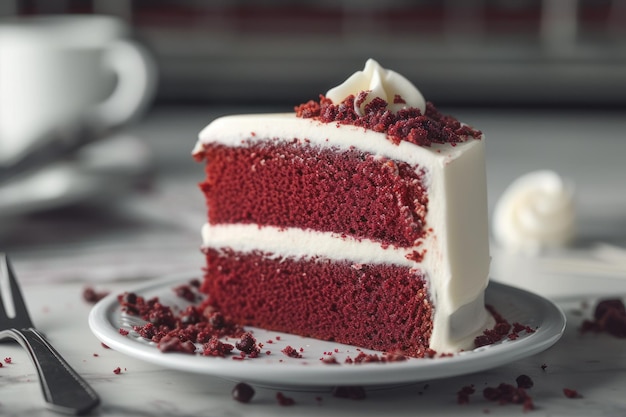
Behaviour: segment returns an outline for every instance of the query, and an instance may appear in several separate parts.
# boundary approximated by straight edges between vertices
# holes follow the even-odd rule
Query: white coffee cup
[[[128,27],[120,20],[111,16],[95,15],[52,15],[40,17],[24,17],[0,19],[0,165],[6,165],[26,154],[40,141],[45,139],[46,133],[63,127],[75,120],[89,120],[99,124],[103,130],[124,125],[139,115],[153,98],[155,88],[156,68],[150,55],[137,43],[130,40]]]

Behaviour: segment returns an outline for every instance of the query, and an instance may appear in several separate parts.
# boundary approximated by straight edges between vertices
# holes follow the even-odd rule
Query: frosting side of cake
[[[333,260],[348,259],[355,264],[382,262],[423,271],[428,281],[428,289],[435,305],[433,315],[434,329],[431,339],[431,348],[443,352],[472,348],[473,336],[491,325],[490,318],[484,309],[483,293],[488,281],[489,258],[487,240],[486,188],[483,140],[472,139],[458,144],[434,144],[428,148],[405,142],[395,144],[387,140],[384,134],[354,126],[322,123],[313,119],[298,118],[293,114],[228,116],[215,121],[201,132],[194,154],[201,159],[207,148],[216,145],[247,147],[252,142],[295,140],[292,132],[298,132],[298,140],[314,146],[340,151],[354,149],[369,153],[376,158],[386,158],[407,163],[424,173],[428,192],[428,208],[425,218],[425,233],[410,246],[400,248],[392,242],[378,242],[366,239],[357,239],[346,234],[296,230],[291,228],[276,228],[265,225],[225,225],[213,224],[203,229],[204,247],[229,248],[242,253],[260,250],[284,257],[299,258],[313,255]],[[411,257],[414,252],[418,254],[417,258]]]

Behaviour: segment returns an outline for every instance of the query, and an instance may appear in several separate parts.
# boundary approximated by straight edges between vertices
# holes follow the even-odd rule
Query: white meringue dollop
[[[328,90],[325,96],[335,104],[339,104],[351,94],[357,98],[362,91],[367,93],[365,100],[355,100],[355,112],[361,116],[365,114],[365,106],[378,97],[388,102],[388,109],[394,113],[404,108],[414,107],[419,109],[424,114],[426,106],[425,100],[421,93],[408,79],[394,71],[383,68],[379,63],[372,59],[368,59],[363,70],[356,72],[340,85]]]
[[[501,246],[512,251],[529,254],[535,254],[546,248],[564,247],[573,239],[575,232],[575,215],[574,188],[572,184],[567,182],[555,172],[547,170],[541,170],[528,173],[514,181],[505,191],[496,204],[493,215],[492,224],[494,237]]]

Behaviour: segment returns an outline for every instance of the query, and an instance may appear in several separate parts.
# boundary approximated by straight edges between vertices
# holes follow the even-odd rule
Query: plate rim
[[[304,361],[314,366],[307,366],[301,361],[284,361],[277,367],[273,360],[254,359],[254,367],[246,360],[238,361],[227,358],[206,357],[179,353],[163,353],[154,346],[120,334],[118,326],[110,318],[120,314],[117,298],[121,292],[111,293],[93,306],[88,317],[88,323],[93,335],[110,348],[131,357],[169,369],[198,374],[209,375],[235,381],[243,381],[268,386],[328,386],[347,385],[376,386],[411,383],[469,374],[494,368],[541,352],[555,344],[563,335],[566,325],[566,317],[562,309],[549,299],[526,290],[498,282],[491,278],[485,294],[504,293],[518,300],[522,299],[531,305],[542,307],[534,314],[541,315],[542,320],[536,331],[521,338],[482,347],[448,356],[429,359],[410,358],[409,361],[361,364],[335,366],[331,365],[315,366],[315,360]],[[199,275],[197,271],[188,271],[169,275],[142,283],[123,291],[145,293],[187,282]],[[317,340],[295,335],[289,335],[304,340]],[[299,373],[298,378],[294,378],[294,373]]]

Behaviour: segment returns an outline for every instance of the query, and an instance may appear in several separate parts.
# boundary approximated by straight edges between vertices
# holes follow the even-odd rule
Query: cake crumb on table
[[[290,406],[295,405],[295,400],[292,398],[286,396],[281,392],[277,392],[276,395],[276,399],[281,406]]]
[[[589,332],[594,332],[598,333],[605,332],[615,337],[622,338],[626,338],[626,307],[621,299],[614,298],[612,299],[604,299],[599,301],[596,306],[592,320],[584,320],[580,328],[582,333]]]
[[[563,390],[563,394],[568,398],[573,399],[578,398],[582,398],[582,395],[576,390],[568,388],[564,388]]]
[[[249,385],[243,382],[239,382],[241,383],[236,384],[232,391],[232,398],[236,401],[243,403],[249,403],[255,394],[255,390]]]

